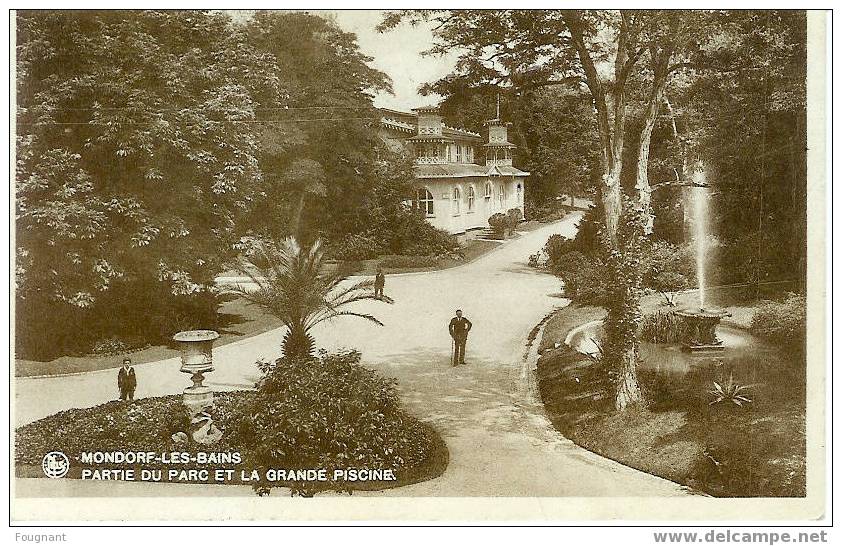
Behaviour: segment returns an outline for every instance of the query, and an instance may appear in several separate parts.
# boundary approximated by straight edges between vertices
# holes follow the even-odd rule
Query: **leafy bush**
[[[510,235],[514,233],[515,230],[521,221],[522,215],[521,209],[517,208],[510,208],[506,213],[506,227]]]
[[[416,268],[433,267],[438,264],[439,258],[435,256],[399,255],[390,255],[383,258],[380,262],[380,266],[387,268],[401,269],[408,268]]]
[[[502,213],[495,213],[489,217],[488,222],[496,237],[501,238],[505,238],[508,226],[508,220],[506,215]]]
[[[688,246],[680,246],[662,241],[652,241],[644,245],[641,257],[641,264],[643,276],[643,286],[661,292],[679,291],[695,285],[695,254]]]
[[[352,234],[344,237],[335,243],[331,245],[330,254],[335,259],[346,261],[357,261],[370,259],[376,257],[382,248],[374,238],[357,234]]]
[[[806,296],[794,293],[789,293],[784,301],[779,302],[769,301],[762,304],[757,310],[752,320],[751,331],[757,335],[763,337],[783,346],[791,347],[797,351],[803,350],[806,333]]]
[[[460,246],[455,236],[432,226],[418,211],[406,210],[400,215],[391,221],[379,223],[365,232],[366,236],[377,241],[382,241],[381,252],[391,254],[437,256],[442,256],[458,251]]]
[[[15,351],[19,358],[47,361],[63,355],[80,356],[94,352],[98,342],[105,352],[119,349],[115,345],[109,349],[103,340],[116,339],[129,349],[155,344],[169,344],[173,335],[179,331],[200,328],[216,328],[219,320],[217,313],[219,302],[216,292],[212,289],[201,287],[191,294],[173,295],[171,286],[157,281],[142,282],[137,279],[125,282],[116,282],[98,297],[90,307],[81,309],[63,302],[31,296],[17,299],[15,316],[16,324]]]
[[[128,340],[112,337],[106,339],[100,340],[95,343],[91,351],[93,355],[112,356],[122,354],[140,349],[147,345],[137,338],[133,340]]]
[[[265,373],[258,386],[258,391],[241,413],[242,418],[232,433],[232,440],[246,447],[247,462],[256,468],[279,468],[290,469],[325,468],[331,478],[334,468],[398,469],[420,465],[431,455],[433,446],[428,430],[402,410],[395,386],[395,382],[359,365],[360,353],[352,349],[332,354],[322,353],[318,359],[281,359],[261,365]],[[314,487],[324,486],[342,490],[350,488],[348,482],[331,482],[320,484],[305,482],[293,486],[301,493],[312,493]],[[257,487],[267,490],[272,484],[262,482]]]
[[[180,394],[165,397],[140,399],[131,404],[115,401],[89,408],[67,410],[23,426],[15,431],[15,459],[17,464],[40,465],[44,455],[51,451],[63,451],[71,460],[71,465],[77,465],[82,452],[93,451],[147,451],[152,447],[163,452],[180,450],[172,440],[170,435],[187,429],[189,422]],[[233,394],[216,394],[216,422],[223,430],[228,426]],[[224,451],[228,447],[224,442],[219,448]]]
[[[575,250],[562,255],[553,266],[553,273],[560,277],[564,285],[565,296],[583,304],[603,305],[605,303],[609,288],[605,273],[605,266],[601,261],[589,257]]]

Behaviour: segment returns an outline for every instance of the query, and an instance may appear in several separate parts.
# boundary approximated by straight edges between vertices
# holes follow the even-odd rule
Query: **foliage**
[[[380,469],[399,469],[422,464],[432,453],[432,444],[429,432],[401,408],[394,381],[383,377],[359,365],[360,352],[352,350],[331,354],[322,352],[318,358],[282,358],[264,367],[265,374],[259,384],[258,392],[241,411],[242,419],[232,431],[232,441],[246,446],[248,464],[256,468],[325,468],[331,478],[335,469],[357,468]],[[294,491],[310,495],[319,484],[304,482],[293,484]],[[349,489],[349,482],[331,482],[320,486],[342,490]],[[263,482],[255,486],[261,490],[268,490],[273,484]]]
[[[509,223],[506,215],[502,213],[494,213],[488,218],[488,222],[494,233],[497,238],[505,238],[508,228]]]
[[[512,208],[506,211],[506,226],[509,236],[513,234],[520,222],[522,217],[522,213],[521,209],[517,208]]]
[[[258,11],[236,29],[245,37],[249,48],[274,58],[274,71],[282,80],[285,92],[281,100],[262,101],[258,113],[261,129],[260,168],[266,175],[265,194],[271,198],[261,200],[257,214],[252,216],[250,226],[260,235],[276,239],[292,234],[302,241],[311,241],[320,237],[331,241],[345,234],[361,234],[373,221],[384,174],[380,159],[385,150],[377,134],[377,125],[370,121],[379,118],[372,102],[374,92],[391,91],[391,82],[386,74],[370,66],[372,59],[361,52],[354,34],[342,30],[335,22],[311,13],[287,11]]]
[[[806,337],[806,296],[789,292],[784,301],[779,302],[769,301],[759,306],[752,320],[751,331],[760,336],[768,339],[782,346],[790,348],[796,352],[803,351]]]
[[[377,256],[381,252],[381,247],[376,240],[370,237],[356,234],[349,234],[332,245],[329,253],[334,259],[355,261],[371,259]]]
[[[549,270],[561,278],[565,284],[565,294],[581,303],[603,305],[607,300],[607,290],[612,281],[605,274],[605,252],[599,234],[603,224],[601,220],[601,206],[592,206],[583,216],[578,225],[576,236],[571,240],[555,233],[549,237],[536,261],[540,263],[542,259]],[[654,241],[647,239],[640,242],[639,256],[642,288],[660,291],[674,291],[693,286],[695,279],[695,265],[692,250],[686,246],[677,246],[664,241]]]
[[[72,465],[80,464],[80,453],[100,451],[147,451],[152,445],[164,452],[178,450],[170,436],[176,432],[186,430],[189,420],[183,408],[181,396],[174,395],[158,398],[139,399],[130,404],[115,400],[95,407],[66,410],[18,428],[15,434],[15,459],[18,464],[40,465],[44,455],[51,451],[62,451],[70,458]],[[227,428],[227,415],[231,408],[230,401],[233,394],[216,395],[217,414],[215,418],[220,426]]]
[[[642,281],[644,287],[661,292],[679,291],[690,287],[695,286],[695,257],[692,249],[688,245],[680,246],[663,241],[648,241],[643,245],[641,257]]]
[[[206,289],[218,267],[233,254],[232,246],[261,191],[262,174],[258,166],[258,136],[255,97],[279,97],[281,89],[273,59],[245,47],[241,36],[230,31],[226,15],[211,12],[23,11],[17,14],[16,271],[16,308],[34,316],[68,317],[67,321],[56,320],[43,343],[55,342],[71,351],[88,350],[98,339],[135,333],[109,326],[75,342],[82,319],[131,323],[131,318],[102,302],[119,285],[123,295],[132,295],[130,308],[137,322],[139,304],[152,316],[167,314],[170,298],[199,294]],[[35,346],[40,324],[18,321],[22,353],[55,353]],[[163,287],[146,293],[142,291],[155,285]]]
[[[686,328],[686,321],[672,312],[665,312],[660,310],[646,315],[642,318],[640,334],[641,340],[652,343],[667,344],[680,342],[685,338]]]
[[[230,291],[262,307],[279,318],[288,329],[282,343],[284,355],[290,358],[305,358],[312,355],[315,342],[309,332],[313,327],[325,321],[344,316],[358,317],[382,326],[381,322],[371,314],[347,309],[353,303],[369,300],[392,302],[388,297],[375,298],[372,278],[348,283],[341,271],[328,271],[320,241],[315,241],[309,248],[300,246],[294,238],[287,238],[282,243],[264,241],[254,250],[262,257],[263,268],[241,257],[235,265],[236,269],[250,280],[256,287],[237,286]]]
[[[399,479],[440,457],[443,443],[433,430],[405,412],[399,403],[393,382],[359,365],[359,353],[354,350],[332,354],[321,354],[317,363],[310,360],[295,362],[282,359],[272,366],[260,390],[215,393],[214,423],[225,432],[213,451],[242,453],[242,469],[377,468],[394,469]],[[180,395],[138,399],[132,404],[116,401],[89,408],[67,410],[23,426],[15,431],[15,464],[40,466],[43,456],[51,450],[67,453],[73,467],[81,466],[80,454],[84,452],[145,452],[153,445],[162,452],[182,452],[186,447],[172,440],[173,433],[187,430],[189,420]],[[293,488],[293,492],[311,494],[314,483],[275,483]],[[354,488],[354,482],[316,484],[339,490]],[[182,468],[207,468],[203,463],[185,463]],[[165,468],[167,464],[151,462],[143,468]],[[260,489],[268,488],[271,484],[259,484]]]
[[[581,304],[604,306],[608,304],[607,298],[610,281],[605,272],[605,263],[600,257],[590,257],[577,251],[564,253],[552,266],[553,273],[559,277],[563,283],[565,296]]]
[[[138,350],[144,347],[143,342],[136,339],[132,342],[117,338],[110,338],[108,339],[100,340],[95,343],[92,349],[92,353],[99,356],[112,356],[126,353],[132,351]]]

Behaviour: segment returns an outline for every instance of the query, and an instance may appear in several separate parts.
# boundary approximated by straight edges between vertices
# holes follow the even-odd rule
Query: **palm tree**
[[[248,277],[257,288],[253,291],[239,284],[230,290],[251,302],[261,306],[279,318],[288,328],[282,343],[284,357],[297,358],[311,358],[314,354],[315,341],[310,332],[313,327],[324,321],[343,316],[358,317],[382,326],[381,322],[372,315],[346,309],[351,303],[366,300],[375,300],[393,303],[389,297],[376,298],[373,289],[374,280],[368,279],[342,286],[348,276],[328,270],[321,242],[317,239],[310,248],[302,248],[294,237],[288,237],[281,243],[263,242],[257,245],[255,255],[260,266],[242,257],[234,266],[240,273]]]

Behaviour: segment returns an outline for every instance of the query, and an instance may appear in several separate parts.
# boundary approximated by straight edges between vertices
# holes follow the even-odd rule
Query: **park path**
[[[441,431],[450,451],[450,464],[442,476],[433,480],[388,491],[361,494],[408,496],[655,496],[686,494],[679,485],[632,469],[586,451],[560,435],[545,416],[523,357],[529,331],[548,313],[570,302],[560,297],[558,279],[527,266],[528,256],[540,249],[550,234],[574,235],[580,212],[524,234],[470,264],[436,272],[388,276],[385,290],[395,301],[394,306],[379,302],[361,302],[360,307],[378,316],[384,327],[353,319],[338,319],[314,332],[318,345],[330,349],[353,346],[362,352],[364,364],[398,380],[402,399],[409,410]],[[19,378],[15,384],[15,418],[18,426],[67,408],[92,406],[115,398],[116,371],[107,370],[79,375],[50,378]],[[250,387],[258,375],[253,363],[259,358],[276,358],[282,331],[275,330],[214,349],[215,371],[209,375],[207,383],[218,390]],[[180,371],[177,358],[136,366],[139,397],[178,393],[189,381]],[[450,367],[451,341],[446,328],[457,307],[474,323],[468,342],[466,366]],[[250,494],[250,488],[242,487],[242,494]],[[171,489],[161,483],[150,486]]]

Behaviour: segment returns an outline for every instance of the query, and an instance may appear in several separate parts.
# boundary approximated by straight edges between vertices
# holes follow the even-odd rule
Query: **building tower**
[[[417,134],[408,139],[414,146],[416,153],[416,162],[420,164],[439,164],[446,163],[448,146],[455,141],[443,135],[443,119],[437,107],[430,106],[412,109],[418,115],[417,126]]]
[[[517,146],[508,141],[508,126],[512,124],[502,122],[499,117],[499,105],[497,118],[486,121],[485,125],[488,126],[488,141],[484,146],[486,150],[486,166],[512,166],[512,152]]]

